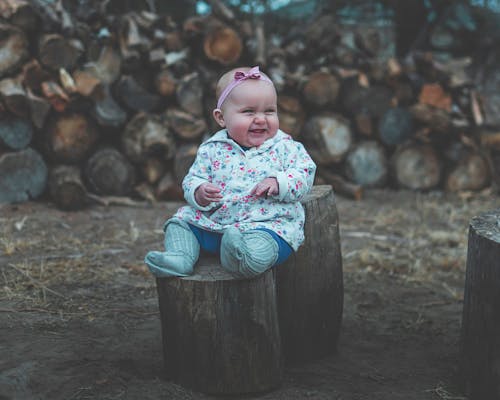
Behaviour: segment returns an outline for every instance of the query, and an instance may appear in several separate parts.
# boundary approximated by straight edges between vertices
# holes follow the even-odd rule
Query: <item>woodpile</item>
[[[500,37],[496,14],[460,1],[443,4],[432,24],[426,25],[401,56],[395,51],[404,29],[396,30],[395,16],[405,16],[397,2],[357,2],[342,8],[327,8],[320,14],[285,29],[270,28],[270,20],[242,15],[218,0],[209,1],[213,11],[207,15],[184,15],[163,13],[153,0],[143,11],[115,1],[53,2],[42,0],[0,0],[0,202],[20,201],[45,195],[63,209],[79,209],[100,196],[123,196],[150,200],[182,200],[180,183],[196,153],[197,146],[217,129],[210,114],[215,105],[214,86],[219,75],[234,66],[258,64],[271,76],[278,90],[281,128],[303,143],[318,164],[317,184],[331,184],[338,193],[359,199],[365,187],[409,188],[415,190],[478,190],[500,183],[500,54],[492,38]],[[32,174],[13,169],[27,165],[38,170]]]

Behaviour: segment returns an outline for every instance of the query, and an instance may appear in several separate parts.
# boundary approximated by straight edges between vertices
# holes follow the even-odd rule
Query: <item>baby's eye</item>
[[[252,114],[254,111],[251,109],[244,109],[243,112],[245,114]]]
[[[276,113],[276,110],[274,109],[268,109],[264,112],[266,112],[266,114],[272,114]]]

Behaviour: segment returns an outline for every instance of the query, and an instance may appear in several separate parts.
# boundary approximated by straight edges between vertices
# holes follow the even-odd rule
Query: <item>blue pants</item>
[[[202,249],[213,254],[220,254],[220,249],[222,237],[222,233],[213,232],[205,230],[190,224],[188,224],[195,235]],[[265,228],[258,228],[256,229],[265,231],[269,233],[277,243],[279,247],[278,254],[278,258],[274,266],[281,264],[289,257],[293,250],[289,244],[282,238],[274,232]]]

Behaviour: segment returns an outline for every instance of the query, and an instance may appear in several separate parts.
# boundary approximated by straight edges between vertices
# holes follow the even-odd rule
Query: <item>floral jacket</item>
[[[203,229],[222,233],[230,225],[236,226],[242,231],[258,228],[266,228],[275,232],[288,242],[295,251],[305,239],[303,231],[305,215],[300,200],[312,189],[316,166],[302,144],[293,140],[291,136],[279,130],[275,136],[265,141],[261,146],[252,148],[245,151],[233,140],[228,135],[224,129],[219,131],[200,146],[195,160],[183,182],[184,195],[188,205],[180,208],[174,216]],[[194,193],[197,187],[206,182],[211,182],[222,189],[223,201],[203,207],[196,203]],[[252,188],[265,177],[276,177],[279,185],[279,194],[268,198],[249,195]]]

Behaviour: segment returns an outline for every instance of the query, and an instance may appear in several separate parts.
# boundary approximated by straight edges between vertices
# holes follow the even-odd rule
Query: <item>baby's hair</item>
[[[219,98],[222,92],[229,84],[234,78],[234,76],[235,72],[240,71],[247,73],[247,72],[251,70],[251,67],[237,67],[239,68],[234,68],[228,71],[221,76],[218,81],[216,87],[216,92],[215,94],[217,99]],[[260,70],[260,74],[270,79],[268,75],[261,71]]]

